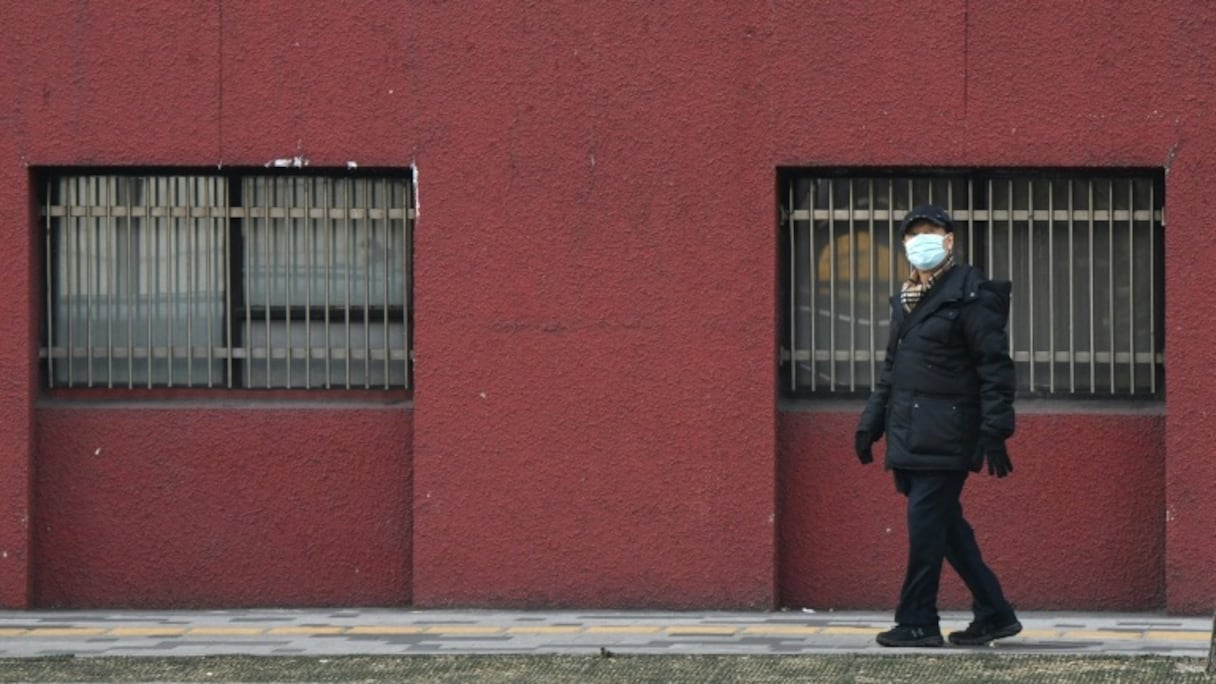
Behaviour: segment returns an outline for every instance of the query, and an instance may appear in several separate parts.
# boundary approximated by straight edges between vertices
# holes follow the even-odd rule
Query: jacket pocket
[[[950,343],[954,338],[955,333],[954,328],[960,312],[957,308],[948,308],[939,311],[926,318],[922,325],[921,337],[939,343]]]
[[[972,410],[961,402],[948,397],[918,395],[913,397],[907,422],[909,451],[916,454],[931,455],[970,456],[968,452],[974,440],[968,437],[974,432]]]

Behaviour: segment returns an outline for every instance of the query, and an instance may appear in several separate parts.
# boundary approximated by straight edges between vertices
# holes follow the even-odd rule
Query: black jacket
[[[860,419],[858,431],[867,431],[876,440],[886,432],[886,469],[932,470],[980,470],[985,443],[1000,443],[1013,434],[1015,427],[1013,404],[1016,380],[1006,332],[1011,282],[987,280],[976,268],[960,264],[947,271],[910,313],[906,313],[898,295],[892,298],[891,334],[881,375]]]

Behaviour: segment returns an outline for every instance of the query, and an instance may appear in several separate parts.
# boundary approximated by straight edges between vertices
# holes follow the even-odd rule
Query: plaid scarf
[[[946,258],[941,265],[928,274],[922,283],[919,270],[912,269],[910,277],[902,284],[901,301],[906,312],[911,312],[923,297],[925,293],[935,285],[947,271],[955,265],[954,257],[952,252],[948,252]]]

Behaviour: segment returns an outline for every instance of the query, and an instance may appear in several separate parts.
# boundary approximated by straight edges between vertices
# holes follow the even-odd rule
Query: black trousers
[[[963,516],[960,497],[968,473],[964,471],[914,471],[903,470],[895,472],[899,488],[907,494],[907,519],[909,546],[906,574],[895,618],[899,625],[937,625],[939,621],[937,602],[943,559],[947,560],[962,579],[972,595],[975,620],[981,620],[1009,614],[1013,611],[1005,598],[997,578],[983,560],[972,529]]]

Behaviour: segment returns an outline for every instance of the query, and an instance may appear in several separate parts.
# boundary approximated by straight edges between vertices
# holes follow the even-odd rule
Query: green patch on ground
[[[844,655],[613,655],[503,655],[282,657],[244,656],[166,657],[65,657],[0,659],[0,682],[521,682],[595,683],[600,682],[649,682],[703,684],[709,682],[784,683],[798,681],[855,683],[859,684],[947,682],[1023,683],[1060,682],[1128,682],[1213,683],[1216,678],[1206,674],[1206,660],[1158,656],[1126,656],[953,655],[949,656],[848,654]]]

